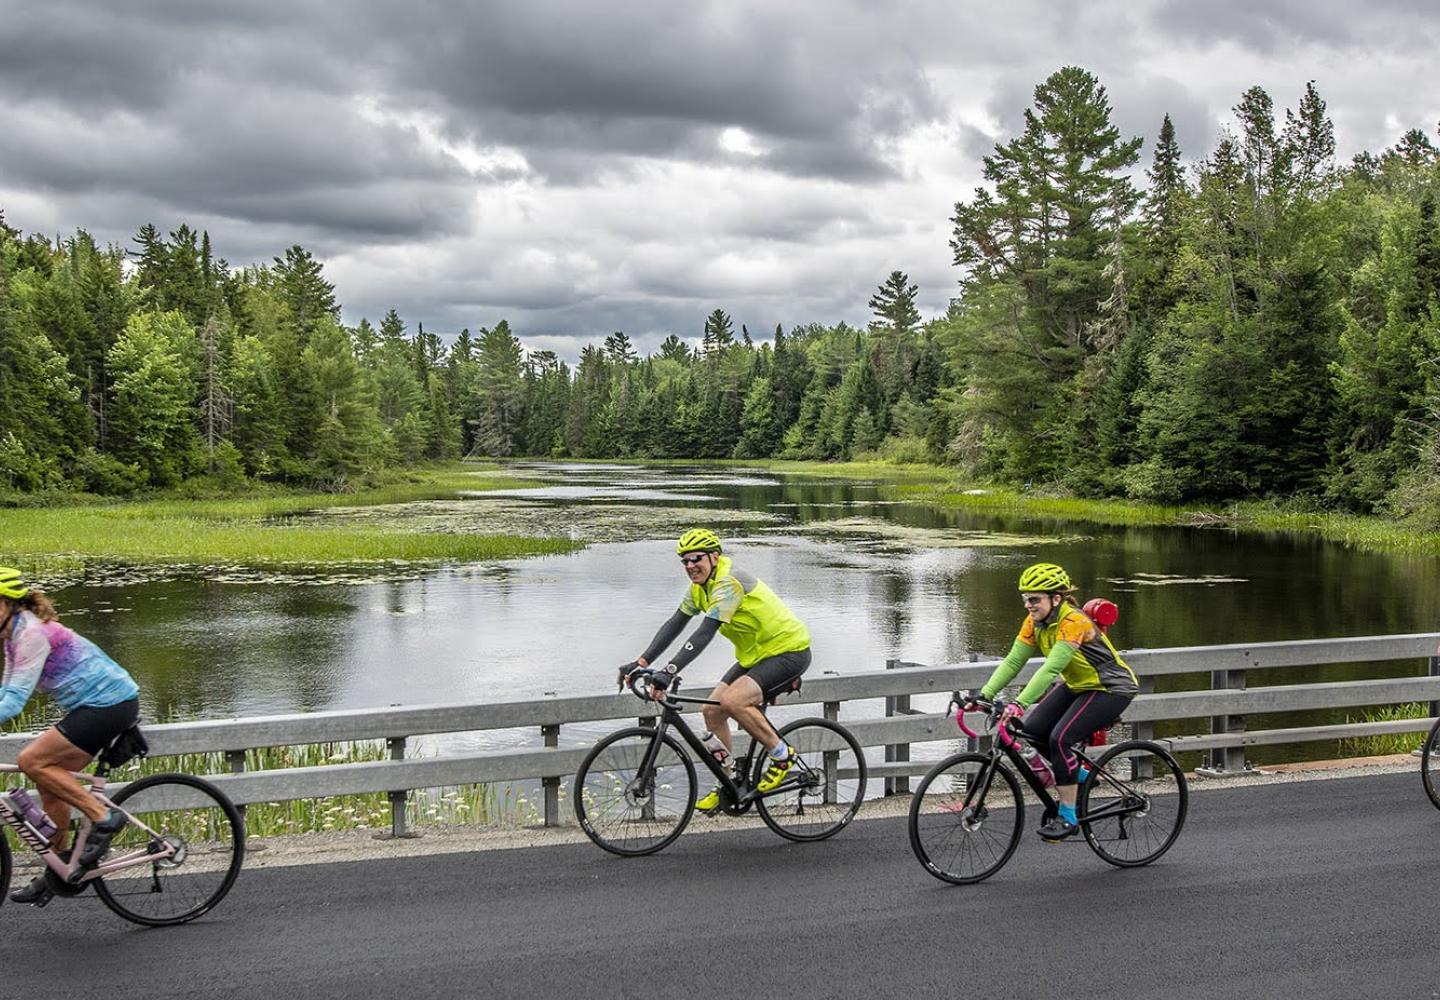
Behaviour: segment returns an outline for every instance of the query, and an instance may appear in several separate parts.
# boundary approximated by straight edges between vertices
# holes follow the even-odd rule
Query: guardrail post
[[[890,718],[911,713],[911,699],[909,695],[893,695],[885,697],[885,717]],[[910,758],[910,743],[885,745],[884,760],[888,762],[908,762]],[[909,777],[885,777],[885,795],[908,794],[910,790]],[[894,670],[901,666],[899,659],[891,658],[886,660],[886,670]]]
[[[825,791],[822,797],[823,802],[827,804],[835,804],[838,797],[838,751],[826,751],[823,755],[823,764],[825,775]],[[840,701],[828,701],[823,703],[823,716],[826,720],[838,722]]]
[[[1198,774],[1214,777],[1225,776],[1236,776],[1259,773],[1247,766],[1244,746],[1216,748],[1210,752],[1210,766],[1197,769]],[[1242,669],[1212,671],[1212,690],[1244,690],[1246,686],[1246,672]],[[1246,715],[1220,715],[1211,717],[1211,734],[1242,733],[1246,730]]]
[[[246,772],[246,754],[244,750],[230,750],[225,752],[225,757],[231,772],[237,774]],[[247,807],[243,803],[236,807],[242,818],[246,816]]]
[[[544,793],[544,827],[559,827],[559,800],[560,776],[542,778]],[[541,725],[543,745],[548,748],[557,748],[560,729],[560,724]]]
[[[1154,723],[1149,721],[1132,723],[1131,727],[1133,740],[1152,740],[1154,733]],[[1137,773],[1133,776],[1137,779],[1147,779],[1153,777],[1153,761],[1148,757],[1137,758]],[[1138,689],[1137,695],[1153,693],[1155,685],[1154,678],[1149,676],[1137,677]]]
[[[1440,676],[1440,655],[1432,655],[1429,659],[1429,675],[1432,677]],[[1432,700],[1429,704],[1429,714],[1431,718],[1440,717],[1440,700]],[[1440,654],[1440,650],[1437,650],[1437,654]]]
[[[388,796],[391,814],[391,830],[388,835],[382,834],[378,836],[401,839],[412,839],[421,836],[418,832],[406,829],[406,805],[407,793],[403,790],[389,791]],[[404,759],[407,742],[407,737],[387,737],[386,742],[391,760],[399,761]]]

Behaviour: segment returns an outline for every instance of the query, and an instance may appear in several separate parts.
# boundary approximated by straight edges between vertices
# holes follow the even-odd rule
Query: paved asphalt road
[[[1193,795],[1189,823],[1171,854],[1147,869],[1124,871],[1106,866],[1081,843],[1047,847],[1030,833],[1006,870],[980,886],[950,888],[930,878],[912,858],[902,820],[861,821],[829,843],[791,846],[764,829],[687,836],[655,858],[624,861],[586,845],[247,871],[216,912],[182,928],[144,931],[114,917],[89,896],[40,909],[0,906],[0,997],[236,997],[287,1000],[438,997],[725,997],[1286,998],[1440,998],[1440,946],[1435,919],[1440,892],[1440,818],[1412,773],[1208,791]]]

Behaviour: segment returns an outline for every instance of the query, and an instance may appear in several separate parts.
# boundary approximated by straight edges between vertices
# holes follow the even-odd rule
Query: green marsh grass
[[[1426,736],[1425,732],[1411,733],[1392,733],[1346,738],[1338,741],[1343,756],[1383,756],[1409,753],[1422,745]],[[1384,706],[1362,709],[1360,719],[1347,718],[1347,722],[1376,722],[1426,718],[1429,714],[1429,705],[1424,703],[1409,703],[1398,705]]]
[[[42,577],[93,558],[128,563],[223,563],[252,566],[352,564],[385,562],[468,562],[574,551],[582,543],[566,538],[541,538],[446,531],[418,531],[391,524],[317,522],[305,514],[334,507],[362,507],[455,496],[459,491],[484,491],[537,485],[532,481],[496,474],[489,468],[442,467],[403,481],[345,494],[267,494],[218,499],[170,498],[108,503],[93,502],[0,510],[0,536],[6,557],[25,572]]]

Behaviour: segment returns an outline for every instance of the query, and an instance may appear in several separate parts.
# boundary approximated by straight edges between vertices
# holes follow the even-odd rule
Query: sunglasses
[[[1037,606],[1047,599],[1047,595],[1038,595],[1034,596],[1026,596],[1021,599],[1026,606]]]
[[[705,559],[708,554],[703,552],[680,556],[681,562],[687,565],[694,565],[699,563]]]

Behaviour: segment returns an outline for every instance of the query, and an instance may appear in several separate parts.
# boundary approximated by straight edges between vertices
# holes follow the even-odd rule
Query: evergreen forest
[[[443,337],[390,312],[347,328],[322,263],[299,245],[262,264],[235,267],[212,254],[209,232],[142,225],[129,246],[99,246],[85,230],[57,240],[0,224],[0,495],[57,490],[120,496],[183,485],[229,489],[264,480],[334,489],[383,468],[467,456],[869,460],[946,463],[967,477],[1072,495],[1179,503],[1271,498],[1440,523],[1440,149],[1421,128],[1397,136],[1394,146],[1337,163],[1333,123],[1313,82],[1283,110],[1258,86],[1238,96],[1231,127],[1206,151],[1181,150],[1168,115],[1151,138],[1121,134],[1102,83],[1082,68],[1064,67],[1037,86],[1017,132],[983,158],[984,185],[956,203],[949,225],[957,285],[945,315],[922,318],[908,274],[881,265],[866,327],[800,322],[752,332],[718,307],[643,357],[624,331],[584,348],[574,366],[550,351],[526,350],[506,320]]]

